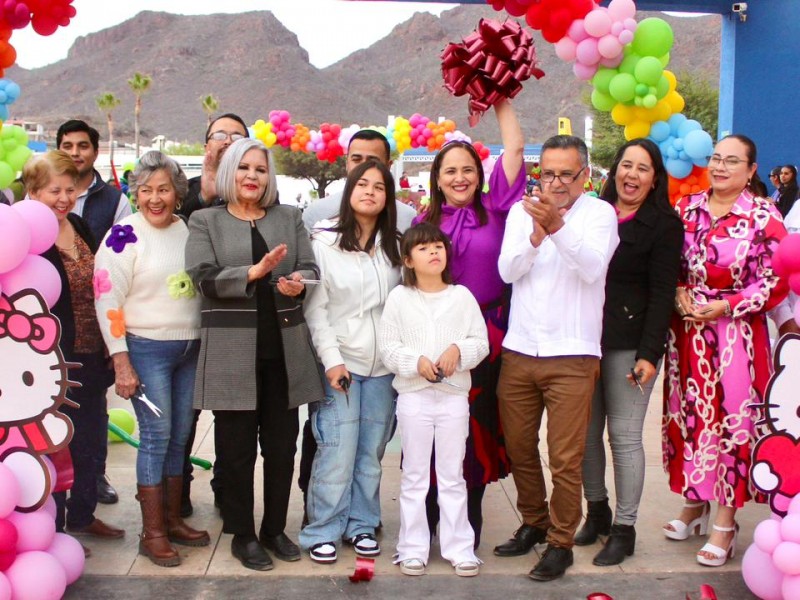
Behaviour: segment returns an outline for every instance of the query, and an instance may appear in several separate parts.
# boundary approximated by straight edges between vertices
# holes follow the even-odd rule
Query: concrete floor
[[[383,524],[381,556],[375,561],[375,578],[370,583],[352,584],[347,578],[355,568],[355,554],[345,546],[334,565],[318,565],[306,557],[295,563],[277,562],[274,570],[263,574],[243,568],[230,552],[231,535],[221,534],[221,524],[210,489],[210,472],[196,470],[192,496],[196,514],[188,520],[196,527],[208,529],[213,541],[207,548],[179,548],[184,563],[178,568],[159,568],[137,553],[140,514],[135,495],[135,449],[123,444],[112,444],[109,451],[108,475],[121,496],[119,504],[98,507],[97,516],[128,531],[123,541],[82,540],[93,549],[93,556],[87,560],[84,576],[69,588],[66,598],[145,598],[157,595],[172,598],[263,598],[320,597],[327,592],[343,598],[421,597],[439,592],[450,598],[585,598],[590,592],[605,592],[616,598],[698,598],[701,583],[713,584],[720,599],[752,598],[740,576],[741,556],[751,543],[754,526],[770,514],[765,506],[748,505],[737,517],[741,527],[737,556],[724,567],[713,569],[698,565],[693,557],[706,538],[693,537],[684,542],[672,542],[662,536],[661,525],[679,514],[681,499],[669,491],[661,464],[661,385],[656,385],[645,424],[646,480],[637,529],[636,553],[617,567],[599,568],[590,563],[600,545],[575,549],[575,564],[559,582],[535,583],[525,576],[537,559],[533,551],[529,556],[500,559],[491,554],[494,546],[506,540],[521,523],[515,504],[516,493],[512,477],[489,486],[484,499],[485,522],[479,556],[484,562],[480,577],[468,581],[454,575],[451,566],[438,555],[438,547],[434,542],[427,577],[414,578],[402,576],[391,560],[399,526],[398,496],[400,473],[399,438],[393,439],[385,457],[382,487]],[[210,414],[203,413],[193,454],[213,461],[214,454],[212,421]],[[302,493],[294,488],[288,518],[287,534],[296,541],[302,517]],[[126,402],[114,397],[111,406],[125,406]],[[256,523],[261,513],[256,493]],[[609,490],[614,495],[609,472]]]

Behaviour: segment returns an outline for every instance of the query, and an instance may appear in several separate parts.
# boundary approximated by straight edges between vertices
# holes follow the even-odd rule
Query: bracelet
[[[725,309],[723,313],[723,316],[728,317],[732,316],[732,311],[730,303],[726,298],[725,300],[723,300],[725,304]]]

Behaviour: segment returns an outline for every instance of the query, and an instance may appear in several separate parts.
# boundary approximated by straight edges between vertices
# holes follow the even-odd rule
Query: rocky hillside
[[[201,96],[212,94],[220,100],[222,110],[237,112],[250,124],[276,107],[291,111],[293,119],[314,127],[323,122],[383,124],[389,114],[409,116],[416,111],[433,118],[442,115],[455,120],[466,132],[466,99],[451,97],[442,85],[439,55],[446,44],[470,34],[481,17],[496,18],[502,16],[487,7],[468,5],[446,11],[439,17],[419,12],[369,48],[354,53],[324,70],[314,67],[295,36],[267,10],[234,15],[186,16],[146,11],[117,26],[77,39],[65,60],[35,70],[10,68],[6,75],[20,84],[24,94],[11,108],[12,118],[42,122],[51,131],[65,118],[83,117],[105,131],[105,120],[95,106],[95,97],[109,90],[124,101],[115,112],[118,139],[132,139],[133,99],[126,81],[136,71],[151,75],[154,83],[144,99],[141,121],[144,140],[161,133],[174,140],[201,141],[206,121],[200,102]],[[540,63],[547,75],[541,81],[530,80],[515,102],[528,138],[539,141],[554,132],[557,116],[571,117],[576,128],[581,127],[586,110],[582,99],[590,88],[572,75],[570,66],[557,59],[552,47],[535,34]],[[689,70],[706,75],[711,82],[718,79],[720,17],[714,16],[684,19],[660,15],[672,24],[676,40],[670,67],[678,73]],[[469,135],[489,141],[497,141],[493,117],[489,116]]]

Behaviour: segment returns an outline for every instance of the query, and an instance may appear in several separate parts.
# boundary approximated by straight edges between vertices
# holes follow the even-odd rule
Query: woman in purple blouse
[[[523,160],[524,139],[517,116],[509,101],[504,100],[494,106],[504,148],[503,153],[489,179],[489,192],[484,192],[484,176],[479,155],[470,143],[449,141],[436,156],[431,169],[429,210],[417,217],[416,221],[428,221],[441,228],[451,238],[452,246],[449,264],[454,283],[463,285],[471,291],[480,305],[489,333],[490,355],[472,371],[472,385],[470,393],[470,425],[464,464],[464,476],[468,489],[468,518],[475,532],[475,548],[479,545],[482,522],[481,506],[486,484],[507,476],[509,469],[498,413],[496,387],[500,366],[501,343],[507,329],[510,289],[501,280],[497,266],[508,210],[523,196],[526,179]],[[437,490],[433,483],[427,501],[429,526],[434,533],[438,522]]]

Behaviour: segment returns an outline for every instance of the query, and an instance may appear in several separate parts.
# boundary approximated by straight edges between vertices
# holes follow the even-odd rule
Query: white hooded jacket
[[[309,286],[308,295],[304,303],[304,314],[317,353],[326,371],[342,363],[350,372],[363,376],[382,376],[390,373],[381,361],[378,346],[378,334],[383,307],[390,291],[400,283],[400,267],[393,267],[382,249],[378,234],[373,257],[365,252],[343,251],[338,244],[338,234],[326,229],[336,225],[336,220],[323,220],[316,225],[311,237],[313,251],[320,271],[321,285]]]

